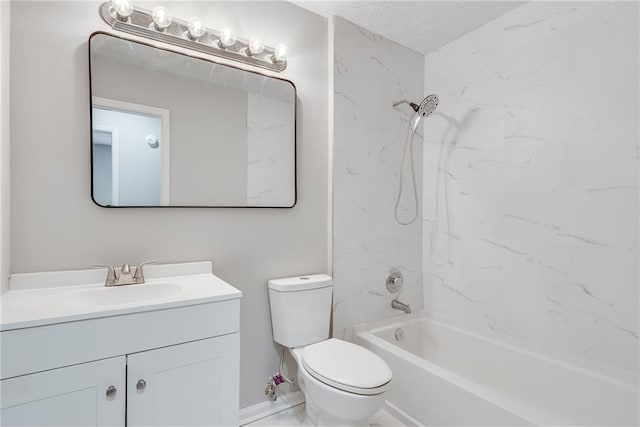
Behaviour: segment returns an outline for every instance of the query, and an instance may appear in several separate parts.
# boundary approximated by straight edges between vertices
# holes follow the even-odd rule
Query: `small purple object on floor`
[[[272,379],[276,386],[280,384],[285,382],[281,374],[280,373],[276,373],[273,377]]]

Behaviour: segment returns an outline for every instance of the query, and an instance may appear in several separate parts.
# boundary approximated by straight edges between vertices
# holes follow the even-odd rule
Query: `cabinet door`
[[[0,420],[3,427],[16,426],[125,426],[125,387],[126,363],[125,356],[113,358],[6,379],[0,382],[1,404]]]
[[[219,426],[239,425],[239,333],[219,337],[192,342],[134,354],[127,356],[127,423],[128,427],[147,426],[194,426],[198,425]]]

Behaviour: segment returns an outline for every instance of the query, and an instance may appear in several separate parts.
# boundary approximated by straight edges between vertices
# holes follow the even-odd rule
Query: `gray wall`
[[[185,78],[179,75],[135,66],[102,58],[95,58],[92,62],[92,95],[170,110],[170,157],[171,173],[170,200],[173,205],[198,205],[241,206],[246,205],[247,155],[247,92],[221,86],[193,78]]]
[[[413,111],[409,108],[392,109],[392,101],[400,99],[423,99],[424,56],[336,16],[334,23],[334,103],[333,266],[335,282],[333,308],[334,336],[350,338],[352,326],[365,322],[378,320],[402,314],[389,306],[394,296],[385,289],[385,277],[391,266],[402,270],[405,280],[401,300],[417,311],[422,305],[422,224],[419,218],[409,226],[399,225],[394,219],[394,206],[397,195],[399,179],[404,179],[404,190],[400,206],[400,218],[407,220],[415,209],[408,165],[401,178],[400,167],[409,121]],[[422,138],[417,134],[414,140],[416,175],[420,195],[422,176]]]
[[[0,294],[8,290],[8,277],[10,270],[10,218],[9,201],[10,195],[9,180],[10,176],[9,161],[10,157],[9,146],[9,103],[10,87],[9,83],[10,21],[10,2],[0,2],[0,91],[1,95],[0,100]]]
[[[289,3],[279,2],[183,2],[166,4],[176,17],[198,15],[213,29],[229,24],[241,35],[260,34],[268,45],[286,41],[290,48],[289,67],[281,75],[294,81],[298,89],[298,204],[292,209],[104,209],[93,204],[90,198],[90,153],[88,55],[87,40],[92,31],[109,29],[98,17],[99,2],[17,2],[12,5],[11,85],[12,139],[11,148],[12,272],[85,268],[97,263],[135,263],[150,259],[161,261],[214,260],[214,273],[243,291],[241,322],[241,407],[264,401],[263,391],[266,378],[277,370],[278,355],[272,339],[266,282],[269,278],[327,271],[328,236],[327,141],[327,47],[326,20]]]

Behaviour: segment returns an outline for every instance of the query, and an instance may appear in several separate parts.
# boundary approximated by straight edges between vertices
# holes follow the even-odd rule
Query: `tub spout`
[[[393,299],[391,303],[392,308],[395,309],[400,310],[407,314],[411,314],[411,309],[409,305],[401,302],[397,299]]]

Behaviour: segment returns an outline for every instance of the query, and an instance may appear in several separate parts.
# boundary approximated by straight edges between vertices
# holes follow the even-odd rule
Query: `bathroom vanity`
[[[104,287],[105,270],[90,270],[12,275],[10,290],[1,297],[2,309],[0,335],[1,345],[1,418],[3,426],[26,425],[140,426],[157,425],[238,425],[239,407],[239,311],[241,292],[212,274],[212,265],[208,262],[145,266],[146,284],[112,287]]]

